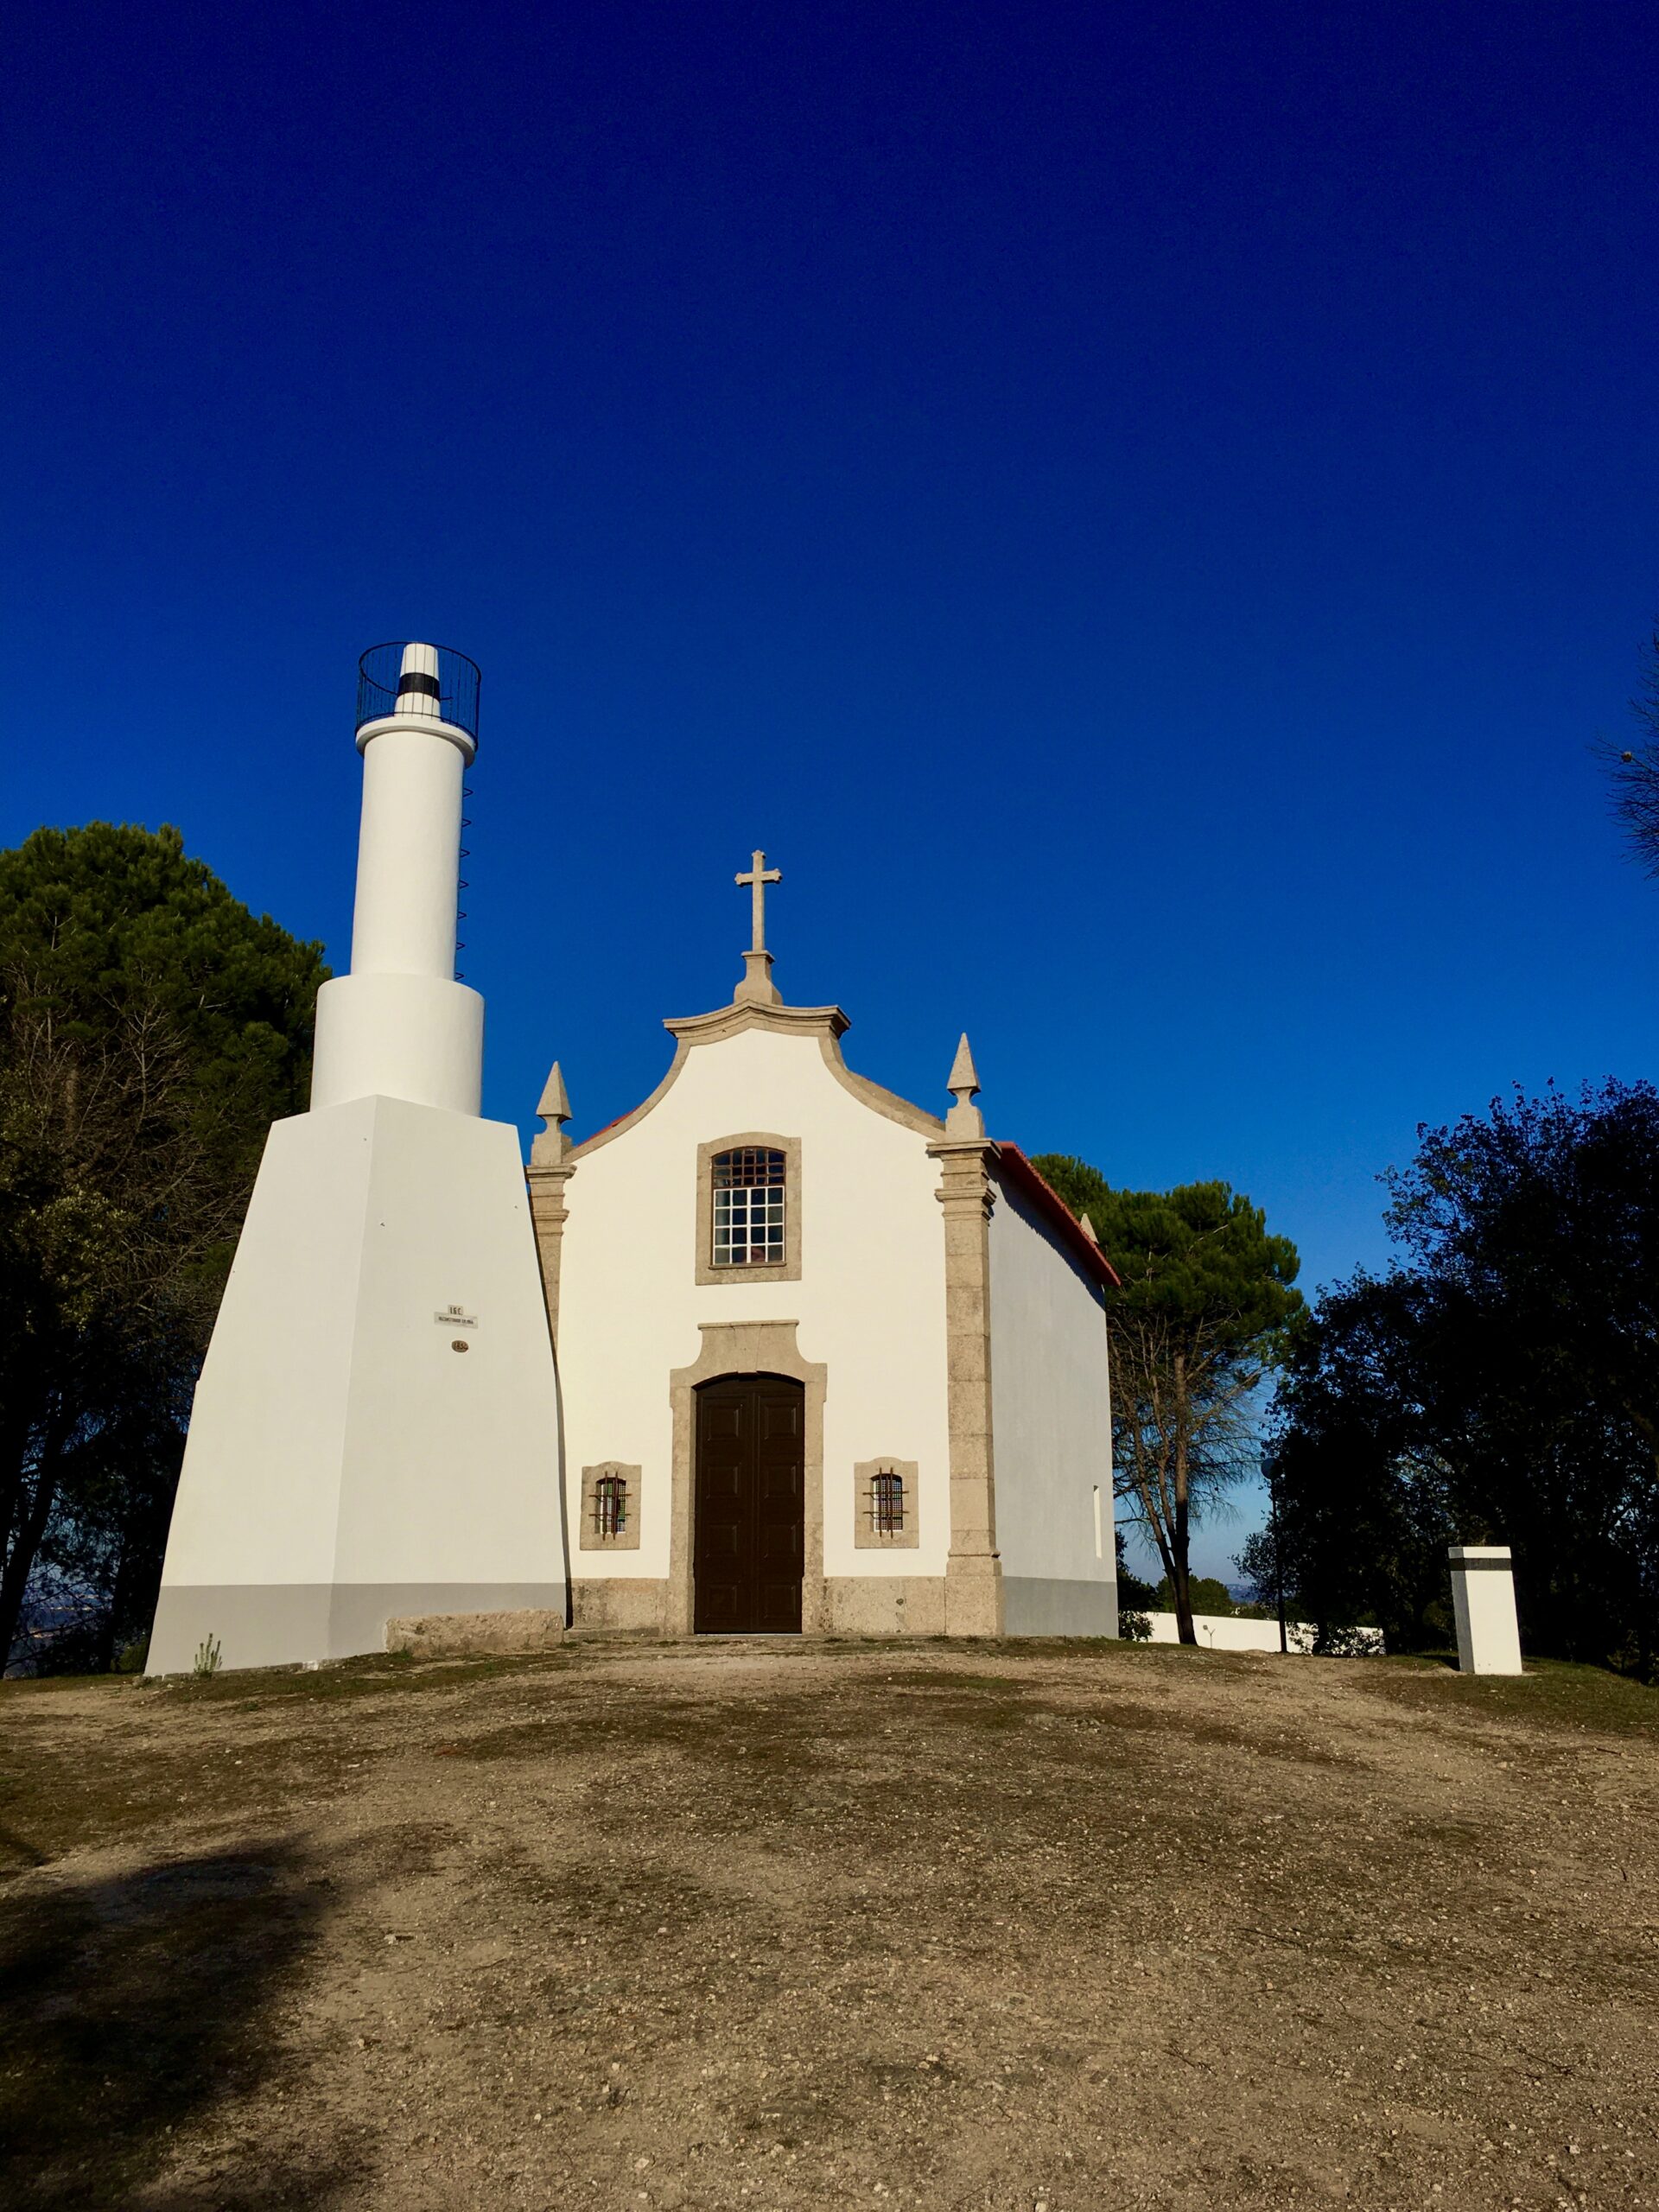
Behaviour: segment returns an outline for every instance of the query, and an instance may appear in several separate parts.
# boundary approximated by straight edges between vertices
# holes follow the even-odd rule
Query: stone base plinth
[[[529,1654],[550,1649],[563,1643],[566,1632],[563,1614],[541,1610],[403,1617],[389,1619],[385,1629],[387,1650],[402,1650],[421,1659]]]

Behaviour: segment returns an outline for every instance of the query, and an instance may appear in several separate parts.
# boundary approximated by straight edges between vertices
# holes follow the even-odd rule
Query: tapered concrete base
[[[194,1666],[195,1655],[210,1636],[235,1657],[223,1660],[225,1665],[255,1667],[346,1657],[385,1649],[386,1623],[395,1618],[553,1612],[566,1617],[566,1589],[563,1584],[440,1585],[168,1586],[162,1590],[153,1632],[149,1672],[180,1672]]]
[[[148,1667],[152,1674],[188,1670],[205,1637],[216,1638],[226,1669],[334,1658],[382,1649],[391,1617],[563,1608],[568,1578],[560,1503],[559,1417],[553,1357],[516,1133],[507,1126],[400,1100],[365,1097],[273,1127],[193,1409]]]

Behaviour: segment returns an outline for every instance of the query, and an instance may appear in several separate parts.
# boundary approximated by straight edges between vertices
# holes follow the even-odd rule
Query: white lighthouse
[[[463,779],[477,750],[477,670],[448,650],[412,642],[364,656],[357,738],[365,775],[351,971],[321,987],[310,1112],[273,1125],[195,1399],[148,1662],[153,1673],[188,1669],[207,1637],[232,1668],[342,1656],[383,1649],[387,1620],[398,1616],[513,1611],[564,1615],[568,1573],[561,1513],[559,1411],[550,1339],[516,1130],[480,1117],[484,1001],[453,974]]]

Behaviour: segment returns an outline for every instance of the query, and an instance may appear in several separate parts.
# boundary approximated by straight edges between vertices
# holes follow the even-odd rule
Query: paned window
[[[781,1265],[785,1260],[785,1157],[783,1152],[760,1147],[744,1147],[717,1154],[713,1160],[713,1264],[717,1267]]]
[[[595,1533],[602,1537],[617,1538],[625,1532],[627,1523],[627,1484],[625,1477],[607,1474],[598,1478],[594,1488],[594,1510]]]
[[[872,1508],[874,1529],[879,1535],[893,1535],[902,1533],[905,1524],[904,1478],[894,1470],[883,1468],[877,1471],[874,1478]]]

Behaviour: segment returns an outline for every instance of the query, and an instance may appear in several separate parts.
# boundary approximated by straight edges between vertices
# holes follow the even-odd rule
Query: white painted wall
[[[442,1610],[443,1589],[499,1590],[499,1605],[530,1602],[506,1593],[565,1584],[558,1484],[558,1410],[551,1351],[516,1130],[391,1098],[368,1098],[273,1126],[198,1389],[167,1552],[150,1669],[187,1668],[204,1625],[221,1638],[226,1666],[327,1656],[332,1590],[354,1586],[432,1592],[393,1611]],[[345,1649],[378,1649],[372,1620],[363,1642],[359,1606]],[[464,1323],[434,1319],[452,1304],[464,1308]]]
[[[667,1575],[671,1440],[668,1374],[697,1359],[700,1323],[795,1319],[801,1356],[829,1365],[824,1422],[824,1563],[827,1574],[930,1575],[944,1572],[949,1513],[943,1232],[938,1164],[926,1156],[927,1136],[882,1116],[847,1089],[825,1064],[817,1037],[756,1030],[691,1047],[677,1078],[639,1122],[582,1158],[568,1184],[560,1283],[560,1348],[572,1570],[578,1577]],[[803,1275],[800,1281],[696,1283],[698,1146],[753,1130],[801,1140]],[[887,1454],[918,1463],[918,1548],[888,1551],[854,1550],[854,1464]],[[636,1551],[595,1553],[578,1550],[580,1468],[609,1459],[641,1466],[640,1546]]]
[[[1229,1651],[1281,1651],[1277,1620],[1194,1615],[1194,1627],[1200,1646]],[[1146,1616],[1152,1627],[1151,1642],[1162,1643],[1179,1643],[1178,1617],[1173,1612],[1154,1612]],[[1311,1654],[1318,1633],[1314,1624],[1287,1622],[1287,1639],[1291,1654]],[[1385,1643],[1381,1630],[1352,1630],[1346,1632],[1356,1642],[1357,1656],[1381,1656]]]
[[[997,1538],[1005,1577],[1115,1584],[1109,1378],[1103,1295],[1052,1237],[1042,1221],[1011,1188],[1000,1183],[989,1229],[993,1415]],[[1097,1524],[1093,1494],[1098,1485],[1103,1504]]]
[[[311,1102],[314,1110],[379,1095],[476,1116],[480,1102],[484,1005],[480,995],[454,979],[463,779],[475,747],[467,734],[435,719],[435,703],[416,696],[358,733],[363,778],[351,974],[324,983],[317,1002]],[[404,672],[434,673],[438,656],[430,645],[411,643],[404,652]]]
[[[484,1015],[483,997],[463,983],[422,976],[354,973],[323,982],[316,1004],[311,1107],[315,1111],[379,1094],[460,1114],[477,1116],[480,1106]]]

